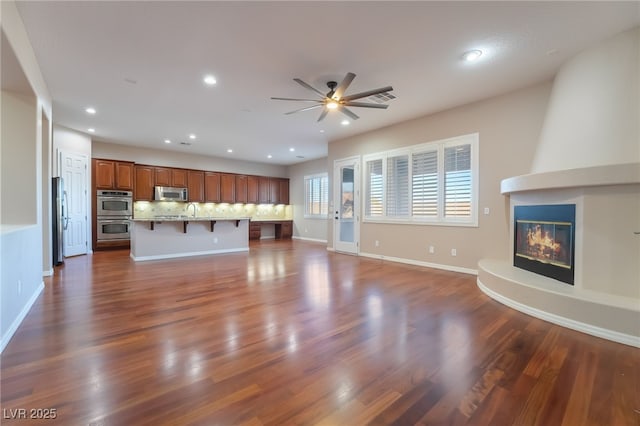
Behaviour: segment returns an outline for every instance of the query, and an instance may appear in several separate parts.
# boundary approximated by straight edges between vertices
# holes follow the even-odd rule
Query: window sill
[[[477,221],[471,222],[457,222],[453,221],[449,222],[424,221],[404,219],[386,219],[368,218],[364,218],[363,223],[382,224],[389,224],[412,225],[425,226],[464,227],[475,228],[479,227]]]

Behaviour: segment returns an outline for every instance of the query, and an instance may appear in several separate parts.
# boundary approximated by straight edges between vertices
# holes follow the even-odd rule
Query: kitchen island
[[[214,254],[249,251],[248,238],[249,217],[191,217],[178,215],[176,216],[160,216],[152,218],[140,218],[132,219],[130,230],[131,246],[130,257],[136,261],[141,261]]]

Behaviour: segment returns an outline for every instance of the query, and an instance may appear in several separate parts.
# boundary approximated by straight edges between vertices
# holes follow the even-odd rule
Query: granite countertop
[[[187,221],[191,222],[196,221],[226,221],[245,220],[249,220],[252,218],[248,217],[196,217],[184,215],[165,215],[161,216],[157,216],[148,218],[134,218],[130,220],[140,222],[182,222]]]
[[[277,219],[270,218],[272,219],[266,218],[262,218],[258,219],[254,218],[249,219],[253,222],[279,222],[292,221],[292,219],[281,219],[275,218]]]

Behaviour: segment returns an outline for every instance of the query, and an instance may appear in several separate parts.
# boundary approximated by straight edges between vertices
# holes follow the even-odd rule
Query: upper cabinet
[[[205,196],[205,202],[211,202],[216,203],[220,202],[220,173],[214,172],[205,172],[204,178]]]
[[[259,178],[256,176],[247,176],[247,203],[255,204],[259,203]]]
[[[266,177],[259,177],[258,185],[259,193],[259,197],[258,202],[262,204],[267,204],[271,202],[270,183],[270,178]]]
[[[155,186],[181,187],[180,188],[188,187],[188,171],[183,169],[168,168],[162,167],[155,167]]]
[[[277,204],[283,204],[288,205],[289,203],[289,179],[285,178],[278,179],[279,192],[278,197]]]
[[[187,174],[187,178],[188,198],[190,202],[205,202],[205,172],[201,171],[189,170]]]
[[[235,174],[221,173],[221,179],[220,188],[221,202],[226,203],[236,203],[235,197],[236,193],[235,186]]]
[[[235,203],[247,203],[247,181],[248,177],[245,175],[235,175]]]
[[[137,201],[152,201],[154,194],[154,176],[155,168],[151,166],[135,165],[135,177],[134,200]]]
[[[103,189],[124,190],[129,191],[133,190],[134,174],[134,164],[130,162],[124,162],[112,160],[93,159],[92,164],[96,189]]]

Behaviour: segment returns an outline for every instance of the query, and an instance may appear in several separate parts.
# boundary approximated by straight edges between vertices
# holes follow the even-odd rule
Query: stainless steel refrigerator
[[[52,180],[52,200],[53,204],[52,209],[52,225],[53,247],[53,265],[61,265],[64,261],[64,231],[67,225],[65,195],[63,180],[61,177],[54,177]]]

